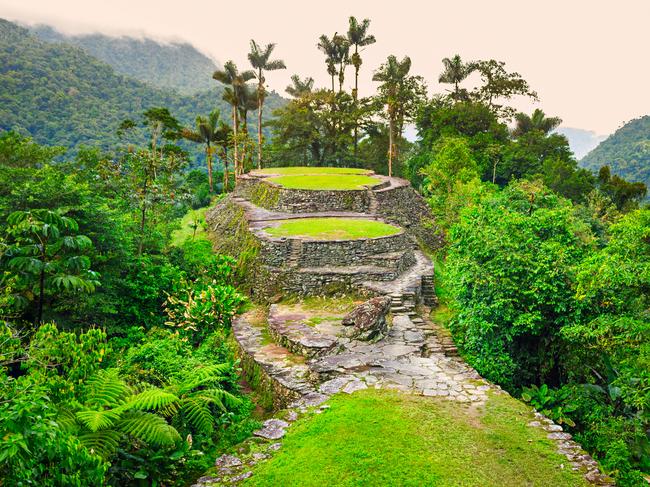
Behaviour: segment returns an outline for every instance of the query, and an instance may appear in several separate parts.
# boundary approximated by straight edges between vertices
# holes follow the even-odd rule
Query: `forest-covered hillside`
[[[46,25],[39,25],[29,29],[41,39],[48,42],[69,44],[82,48],[90,55],[110,65],[116,72],[160,88],[175,89],[184,94],[192,94],[214,88],[214,82],[211,77],[213,72],[221,66],[188,43],[163,43],[147,38],[139,39],[125,36],[115,37],[102,34],[77,35],[73,36],[64,34]]]
[[[609,165],[614,173],[631,181],[644,182],[646,186],[650,185],[650,115],[642,117],[628,122],[600,144],[579,162],[582,166],[596,171],[603,165]]]
[[[0,129],[16,131],[25,135],[31,135],[38,143],[65,146],[74,150],[81,145],[98,146],[105,149],[115,146],[117,139],[116,130],[124,119],[140,120],[143,110],[157,106],[168,107],[171,113],[185,125],[193,125],[195,117],[200,114],[206,115],[216,108],[220,108],[223,120],[230,120],[231,108],[222,98],[224,86],[211,79],[214,88],[190,96],[179,94],[175,91],[156,88],[117,73],[112,67],[98,60],[79,48],[61,43],[49,43],[38,39],[26,29],[0,18]],[[276,93],[270,93],[267,102],[267,115],[284,102]],[[250,131],[255,132],[255,123],[250,123]],[[255,114],[250,114],[251,122]]]

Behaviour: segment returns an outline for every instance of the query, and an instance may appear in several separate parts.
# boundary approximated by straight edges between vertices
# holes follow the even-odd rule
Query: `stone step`
[[[234,318],[232,325],[232,330],[238,349],[237,354],[240,358],[244,375],[254,388],[272,398],[274,408],[280,409],[310,393],[314,393],[315,389],[309,381],[310,374],[309,369],[303,358],[276,344],[266,338],[265,326],[254,324],[253,311]]]
[[[362,260],[364,264],[365,264],[388,268],[402,272],[414,264],[415,260],[412,249],[391,252],[381,253],[369,256]]]
[[[268,330],[272,338],[280,345],[285,347],[293,353],[309,358],[318,357],[333,353],[338,344],[338,339],[334,336],[324,334],[300,320],[298,316],[278,312],[278,305],[272,305],[269,310],[268,323]]]

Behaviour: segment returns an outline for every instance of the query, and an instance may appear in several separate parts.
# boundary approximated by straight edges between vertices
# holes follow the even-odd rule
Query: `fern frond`
[[[222,389],[218,388],[210,388],[212,389],[201,390],[191,396],[193,398],[200,398],[205,401],[215,404],[222,410],[225,411],[229,408],[235,407],[241,404],[241,399]]]
[[[187,398],[182,403],[181,410],[182,414],[186,417],[190,424],[198,431],[202,433],[208,434],[212,433],[215,418],[213,416],[209,406],[212,401],[207,401],[203,398],[197,397],[195,398]]]
[[[170,415],[177,411],[180,400],[175,394],[156,388],[151,388],[143,391],[130,397],[121,408],[122,410],[157,411],[161,412],[166,415]]]
[[[181,439],[179,434],[176,429],[169,425],[162,417],[152,413],[139,411],[133,411],[124,415],[123,419],[116,425],[119,430],[153,446],[170,446]]]
[[[199,387],[219,383],[225,380],[224,375],[228,373],[231,368],[231,364],[215,364],[217,365],[208,366],[193,370],[191,377],[179,383],[174,385],[174,389],[177,390],[179,395],[183,395]]]
[[[119,444],[120,436],[119,432],[112,430],[103,430],[97,432],[80,435],[78,438],[82,445],[92,453],[100,456],[105,459],[110,457],[117,449]]]
[[[109,369],[105,370],[101,370],[88,380],[87,400],[87,404],[93,407],[114,407],[124,402],[125,398],[129,395],[130,391],[129,386],[119,377],[117,369]]]
[[[113,427],[115,421],[119,418],[121,414],[119,411],[107,409],[108,410],[86,410],[77,412],[76,415],[77,419],[87,428],[92,432],[97,432],[97,431]]]
[[[58,411],[57,422],[62,430],[71,433],[75,431],[78,426],[77,423],[75,413],[69,409],[63,408]]]

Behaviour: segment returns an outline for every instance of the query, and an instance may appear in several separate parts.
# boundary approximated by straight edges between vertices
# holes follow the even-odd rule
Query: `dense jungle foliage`
[[[318,39],[332,86],[316,87],[312,78],[291,77],[290,102],[277,109],[266,95],[264,71],[285,68],[282,60],[271,60],[274,45],[251,44],[249,72],[229,61],[213,76],[225,84],[221,94],[205,95],[205,105],[182,104],[178,97],[122,77],[77,48],[42,43],[11,23],[1,23],[2,66],[0,90],[3,130],[0,134],[0,424],[0,477],[9,485],[185,485],[213,463],[215,455],[250,434],[254,425],[251,398],[242,392],[229,335],[230,319],[247,304],[236,288],[233,259],[213,254],[198,212],[232,189],[236,176],[258,165],[358,166],[408,178],[425,197],[446,236],[446,246],[435,253],[441,307],[434,313],[451,331],[465,359],[482,374],[562,424],[624,486],[643,485],[650,470],[650,211],[643,203],[647,187],[615,175],[605,163],[594,172],[579,168],[565,137],[554,132],[561,121],[538,110],[526,115],[509,107],[513,97],[538,97],[525,80],[498,60],[463,61],[459,56],[444,59],[440,79],[450,90],[430,95],[422,77],[411,73],[411,59],[390,57],[373,71],[378,92],[362,98],[356,88],[362,49],[375,43],[367,22],[350,18],[348,33]],[[252,136],[259,106],[274,117],[267,123],[267,139]],[[409,143],[402,134],[410,122],[417,127],[418,141]],[[479,73],[479,86],[465,88],[464,81],[472,73]]]

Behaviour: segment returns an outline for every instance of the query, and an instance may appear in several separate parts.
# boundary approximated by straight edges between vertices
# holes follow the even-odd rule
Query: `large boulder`
[[[350,328],[347,335],[352,338],[369,341],[382,338],[387,332],[387,327],[386,316],[390,310],[391,300],[388,296],[382,296],[373,298],[361,304],[355,308],[343,318],[342,325]]]

